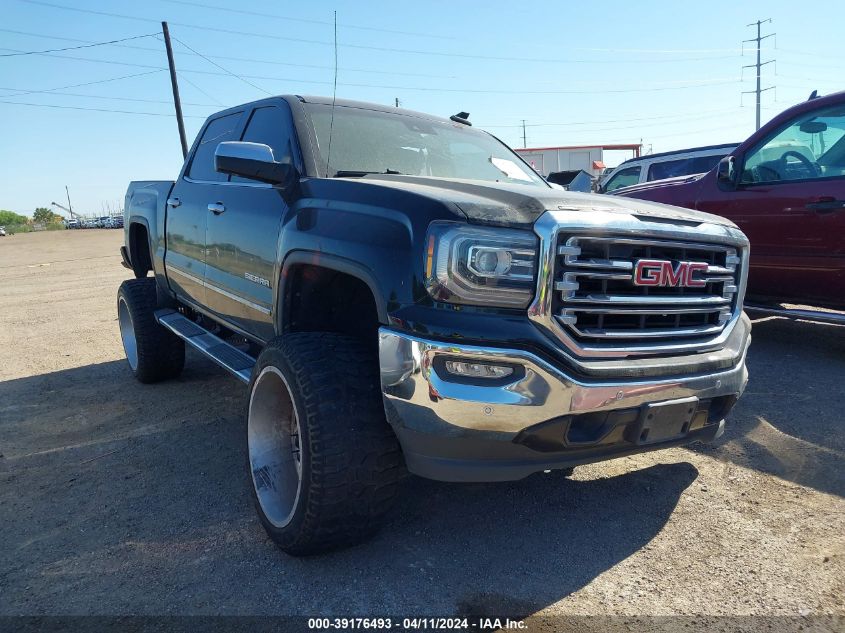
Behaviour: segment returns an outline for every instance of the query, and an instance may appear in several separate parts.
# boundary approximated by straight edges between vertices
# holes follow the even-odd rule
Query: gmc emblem
[[[633,279],[634,285],[641,286],[683,287],[700,288],[706,285],[705,281],[694,276],[696,272],[706,272],[709,266],[705,263],[689,262],[679,262],[675,266],[671,261],[663,260],[641,259],[636,262]]]

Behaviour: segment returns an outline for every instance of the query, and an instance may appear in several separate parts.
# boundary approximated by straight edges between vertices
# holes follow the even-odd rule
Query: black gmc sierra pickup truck
[[[178,376],[184,365],[185,342],[249,384],[247,431],[250,476],[260,521],[283,550],[298,556],[355,543],[374,531],[397,494],[404,472],[447,481],[500,481],[719,436],[727,414],[746,386],[750,322],[741,309],[747,275],[748,239],[728,220],[699,212],[635,200],[565,192],[549,186],[502,142],[470,125],[464,112],[448,119],[366,103],[287,95],[238,106],[211,116],[203,126],[175,182],[134,181],[126,194],[124,264],[135,273],[117,292],[119,326],[129,366],[138,380],[149,383]]]

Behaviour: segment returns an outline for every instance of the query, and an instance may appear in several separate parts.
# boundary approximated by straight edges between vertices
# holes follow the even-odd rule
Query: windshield
[[[318,147],[318,162],[324,172],[326,165],[330,126],[332,130],[329,176],[360,176],[368,173],[397,174],[541,185],[546,185],[540,176],[524,163],[506,146],[488,134],[459,123],[444,123],[403,113],[390,113],[345,106],[336,106],[332,123],[331,105],[305,104],[316,132]]]

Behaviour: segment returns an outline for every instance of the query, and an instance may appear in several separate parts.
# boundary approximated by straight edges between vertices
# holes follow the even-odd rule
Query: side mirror
[[[293,166],[287,163],[276,162],[272,150],[268,145],[257,143],[233,141],[224,141],[219,144],[215,152],[215,170],[222,173],[239,176],[266,183],[284,185],[288,183],[294,172]]]
[[[726,156],[719,161],[717,168],[717,180],[719,184],[732,188],[736,186],[737,172],[735,167],[736,161],[735,156]]]

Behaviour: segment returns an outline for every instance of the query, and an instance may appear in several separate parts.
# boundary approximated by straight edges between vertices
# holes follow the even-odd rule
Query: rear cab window
[[[725,154],[713,154],[713,155],[689,157],[685,158],[652,163],[649,168],[647,178],[648,181],[659,180],[708,172],[714,167]]]

